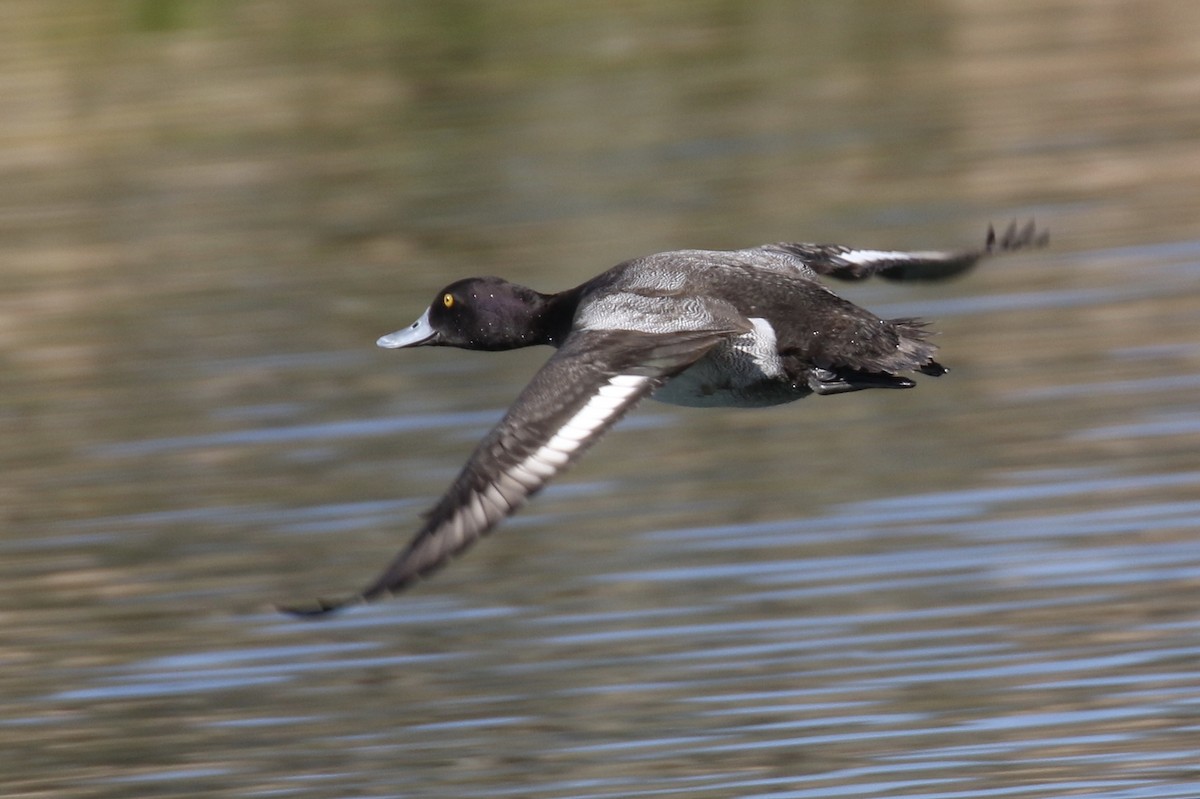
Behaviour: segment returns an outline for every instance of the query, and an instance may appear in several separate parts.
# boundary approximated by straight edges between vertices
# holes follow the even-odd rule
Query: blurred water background
[[[0,778],[5,796],[598,797],[1190,797],[1200,796],[1200,226],[1200,5],[1182,0],[874,0],[626,2],[7,0],[0,7],[0,575]],[[1053,231],[1051,250],[997,260],[948,285],[853,285],[843,293],[883,315],[932,318],[950,375],[907,392],[868,392],[759,411],[697,411],[648,403],[497,535],[411,594],[315,624],[279,616],[271,605],[356,588],[392,556],[486,430],[549,353],[382,352],[374,338],[410,322],[449,280],[494,273],[549,291],[568,287],[625,258],[666,249],[816,240],[885,248],[976,246],[990,223],[1032,217]]]

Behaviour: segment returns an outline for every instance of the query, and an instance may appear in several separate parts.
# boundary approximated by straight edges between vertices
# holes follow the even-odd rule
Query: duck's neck
[[[541,345],[559,347],[570,333],[580,294],[578,288],[556,294],[544,294],[516,284],[505,284],[504,291],[492,295],[493,302],[484,308],[481,313],[470,318],[462,335],[454,336],[449,345],[467,349],[502,351]]]
[[[571,330],[580,295],[579,289],[573,289],[556,294],[539,294],[540,301],[534,311],[530,326],[535,333],[529,344],[545,344],[557,348],[561,345]]]

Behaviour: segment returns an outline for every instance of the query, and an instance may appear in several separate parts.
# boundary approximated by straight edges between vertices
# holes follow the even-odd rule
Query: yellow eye
[[[448,309],[453,307],[455,303],[455,299],[451,293],[445,293],[442,298],[442,303],[444,307]]]

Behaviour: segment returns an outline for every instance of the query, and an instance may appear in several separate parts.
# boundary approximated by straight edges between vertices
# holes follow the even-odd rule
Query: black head
[[[504,350],[553,342],[545,327],[549,297],[494,276],[459,280],[440,291],[422,316],[410,326],[380,338],[377,343],[380,347],[395,348],[419,346],[452,346],[466,349],[487,350]]]

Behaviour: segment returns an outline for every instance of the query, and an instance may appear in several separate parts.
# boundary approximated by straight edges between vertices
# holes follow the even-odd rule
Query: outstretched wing
[[[454,482],[427,516],[425,522],[408,545],[376,580],[356,595],[334,600],[318,600],[311,606],[281,608],[296,615],[313,616],[397,592],[446,563],[492,529],[574,461],[637,402],[704,355],[731,331],[703,331],[658,335],[616,330],[584,330],[573,333],[524,389],[505,416],[480,443]]]
[[[758,252],[775,259],[782,257],[800,271],[806,269],[816,274],[846,280],[861,280],[876,275],[895,281],[916,281],[939,280],[959,275],[973,267],[981,258],[1002,253],[1045,246],[1049,239],[1048,231],[1040,230],[1031,221],[1019,229],[1014,221],[999,238],[989,225],[984,247],[978,249],[955,251],[915,251],[911,252],[855,248],[846,246],[799,243],[782,243],[767,245],[744,252]]]

